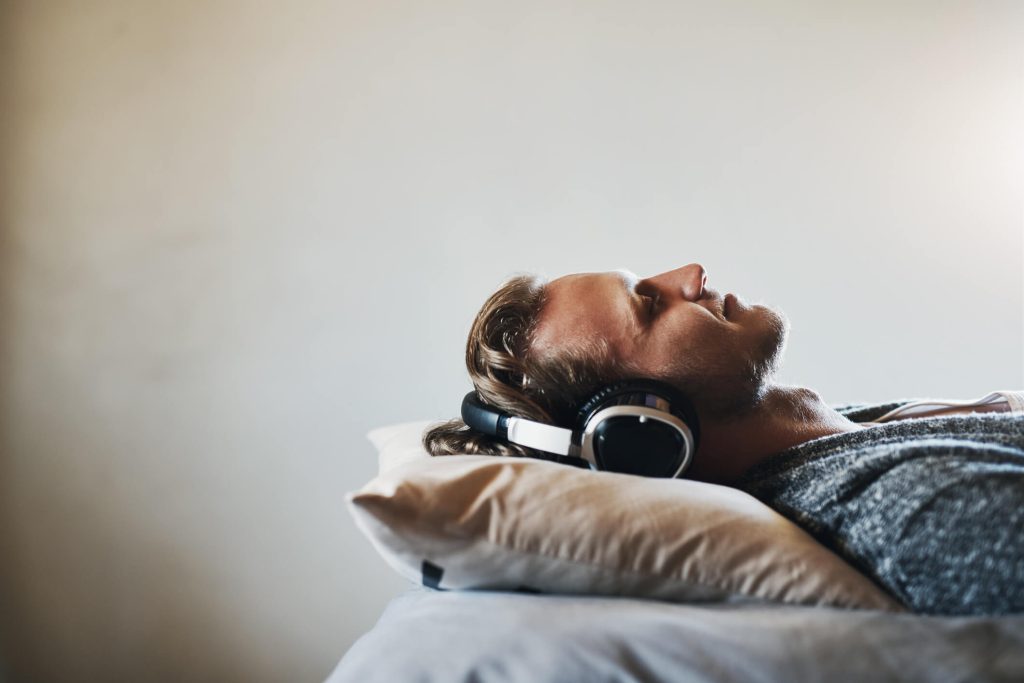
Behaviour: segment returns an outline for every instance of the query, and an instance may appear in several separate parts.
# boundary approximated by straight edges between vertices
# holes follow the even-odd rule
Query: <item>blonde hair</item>
[[[534,333],[546,300],[546,281],[535,276],[521,275],[507,280],[485,303],[475,318],[468,337],[466,349],[466,366],[477,394],[483,403],[511,415],[545,423],[571,427],[577,405],[600,385],[614,380],[617,373],[606,346],[598,341],[583,345],[562,345],[557,349],[540,354],[531,348]],[[546,457],[542,453],[471,429],[460,419],[456,418],[431,427],[424,433],[423,444],[431,455],[468,454]]]

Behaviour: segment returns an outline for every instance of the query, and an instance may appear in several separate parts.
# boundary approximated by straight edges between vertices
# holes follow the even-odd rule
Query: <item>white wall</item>
[[[38,1],[3,3],[0,71],[0,663],[18,681],[319,681],[403,585],[358,534],[343,508],[343,494],[370,478],[377,464],[363,433],[387,422],[453,416],[467,383],[461,356],[470,319],[491,289],[513,271],[567,272],[624,267],[645,275],[700,259],[713,286],[781,305],[794,322],[782,381],[810,385],[834,402],[917,396],[975,397],[995,388],[1024,388],[1022,186],[1024,175],[1024,14],[1018,2],[405,2]]]

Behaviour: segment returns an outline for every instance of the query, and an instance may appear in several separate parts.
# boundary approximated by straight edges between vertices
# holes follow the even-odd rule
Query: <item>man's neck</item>
[[[860,430],[865,427],[849,420],[825,404],[818,394],[812,390],[800,387],[774,385],[769,388],[756,406],[741,416],[722,419],[710,419],[701,415],[701,443],[687,477],[712,483],[729,484],[753,467],[774,455],[791,447],[819,437]]]

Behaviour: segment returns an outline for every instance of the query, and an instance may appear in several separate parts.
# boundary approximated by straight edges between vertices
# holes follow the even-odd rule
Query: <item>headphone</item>
[[[699,445],[700,429],[695,409],[683,395],[668,384],[654,380],[641,379],[618,382],[601,388],[578,407],[574,428],[568,429],[509,415],[484,404],[474,390],[463,398],[461,413],[463,421],[471,428],[506,441],[553,454],[550,460],[583,468],[653,477],[674,478],[682,476],[689,466]]]

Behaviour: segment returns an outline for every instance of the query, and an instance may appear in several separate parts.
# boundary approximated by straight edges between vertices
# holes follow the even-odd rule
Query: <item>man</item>
[[[574,274],[545,283],[530,277],[513,278],[489,298],[475,320],[467,345],[467,366],[480,400],[499,410],[535,421],[568,426],[578,403],[601,385],[628,378],[651,378],[671,383],[692,401],[701,423],[701,443],[686,477],[743,488],[799,524],[915,610],[937,613],[1024,613],[1024,477],[1024,392],[1002,392],[976,406],[922,406],[899,402],[875,407],[830,407],[814,390],[771,383],[784,351],[789,324],[783,313],[707,287],[707,273],[700,264],[693,264],[642,280],[626,271]],[[456,420],[429,430],[423,441],[432,454],[475,453],[543,456],[523,447],[475,432]],[[899,410],[922,416],[905,418]]]

